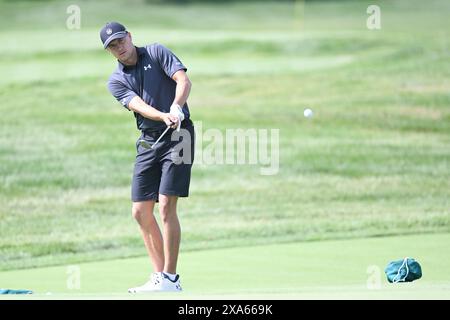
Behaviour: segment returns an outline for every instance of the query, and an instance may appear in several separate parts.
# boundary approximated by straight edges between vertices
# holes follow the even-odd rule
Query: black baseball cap
[[[125,27],[121,24],[117,22],[109,22],[101,29],[100,33],[100,37],[104,47],[106,49],[110,42],[116,39],[122,38],[126,36],[128,32],[127,31]]]

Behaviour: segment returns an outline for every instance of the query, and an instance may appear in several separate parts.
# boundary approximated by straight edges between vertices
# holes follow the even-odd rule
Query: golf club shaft
[[[151,147],[152,150],[153,148],[160,140],[170,128],[170,126],[167,126],[167,128],[165,130],[156,141]]]

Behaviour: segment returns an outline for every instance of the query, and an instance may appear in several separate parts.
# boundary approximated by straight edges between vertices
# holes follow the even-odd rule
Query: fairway
[[[125,289],[144,283],[152,270],[136,222],[131,215],[130,187],[139,133],[132,113],[125,110],[109,93],[105,83],[118,62],[102,47],[98,32],[107,21],[118,20],[126,24],[137,46],[158,42],[172,50],[187,68],[193,86],[188,101],[197,141],[189,198],[181,199],[177,208],[182,230],[179,269],[185,293],[169,298],[375,298],[449,298],[450,199],[450,2],[446,0],[377,0],[381,13],[381,29],[368,30],[366,1],[256,1],[221,4],[207,2],[156,4],[149,0],[76,1],[81,13],[81,26],[72,30],[66,24],[69,1],[0,1],[0,40],[2,47],[0,91],[0,288],[30,288],[37,294],[23,299],[66,297],[71,298],[130,298]],[[226,136],[227,130],[278,131],[278,141],[266,145],[277,145],[278,165],[272,175],[260,174],[264,163],[206,162],[205,151],[212,149],[211,132]],[[424,276],[418,282],[393,286],[386,283],[383,270],[388,262],[408,255],[423,264]],[[369,266],[380,267],[381,289],[368,290]],[[79,269],[82,288],[68,290],[67,278]],[[307,119],[303,112],[308,107],[315,114]],[[227,148],[214,149],[218,158]],[[131,298],[167,298],[157,295]],[[250,137],[244,148],[250,152]]]
[[[437,234],[364,239],[311,242],[220,249],[194,252],[185,252],[181,256],[180,272],[184,289],[182,293],[149,294],[131,295],[126,293],[127,288],[146,279],[149,273],[149,262],[147,258],[137,258],[87,263],[71,266],[63,266],[4,272],[0,272],[0,283],[10,288],[30,289],[35,291],[35,295],[19,297],[23,299],[96,299],[100,298],[117,299],[131,298],[136,299],[450,299],[450,276],[447,271],[450,267],[450,257],[444,253],[448,250],[450,235]],[[400,259],[406,256],[413,257],[421,263],[424,277],[412,283],[389,284],[385,277],[384,268],[389,261]],[[74,266],[79,270],[79,288],[70,289]],[[370,286],[378,282],[379,287]]]

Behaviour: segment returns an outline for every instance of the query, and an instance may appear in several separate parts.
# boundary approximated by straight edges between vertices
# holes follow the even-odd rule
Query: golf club
[[[145,139],[141,139],[140,138],[139,143],[143,148],[148,149],[153,149],[153,148],[160,140],[170,128],[170,126],[167,126],[167,128],[165,130],[151,147],[147,141],[143,140]]]

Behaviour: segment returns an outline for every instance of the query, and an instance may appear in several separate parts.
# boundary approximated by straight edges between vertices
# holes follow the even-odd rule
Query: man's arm
[[[159,121],[164,121],[168,126],[170,125],[174,128],[176,128],[178,121],[178,117],[174,116],[169,113],[163,113],[147,104],[138,96],[135,96],[130,102],[128,106],[129,109],[140,114],[144,117],[152,120]],[[177,83],[176,88],[175,96],[173,104],[177,104],[181,106],[181,107],[185,104],[190,93],[191,85],[192,85],[185,71],[183,70],[178,70],[171,78]]]
[[[163,113],[147,104],[138,96],[135,96],[128,105],[129,109],[141,115],[146,118],[157,121],[162,121],[166,123],[166,125],[171,126],[175,128],[178,121],[177,117],[174,116],[169,113]]]
[[[177,70],[172,77],[173,80],[177,83],[176,88],[175,98],[174,99],[173,104],[178,104],[181,108],[185,104],[189,96],[192,84],[184,70]]]

